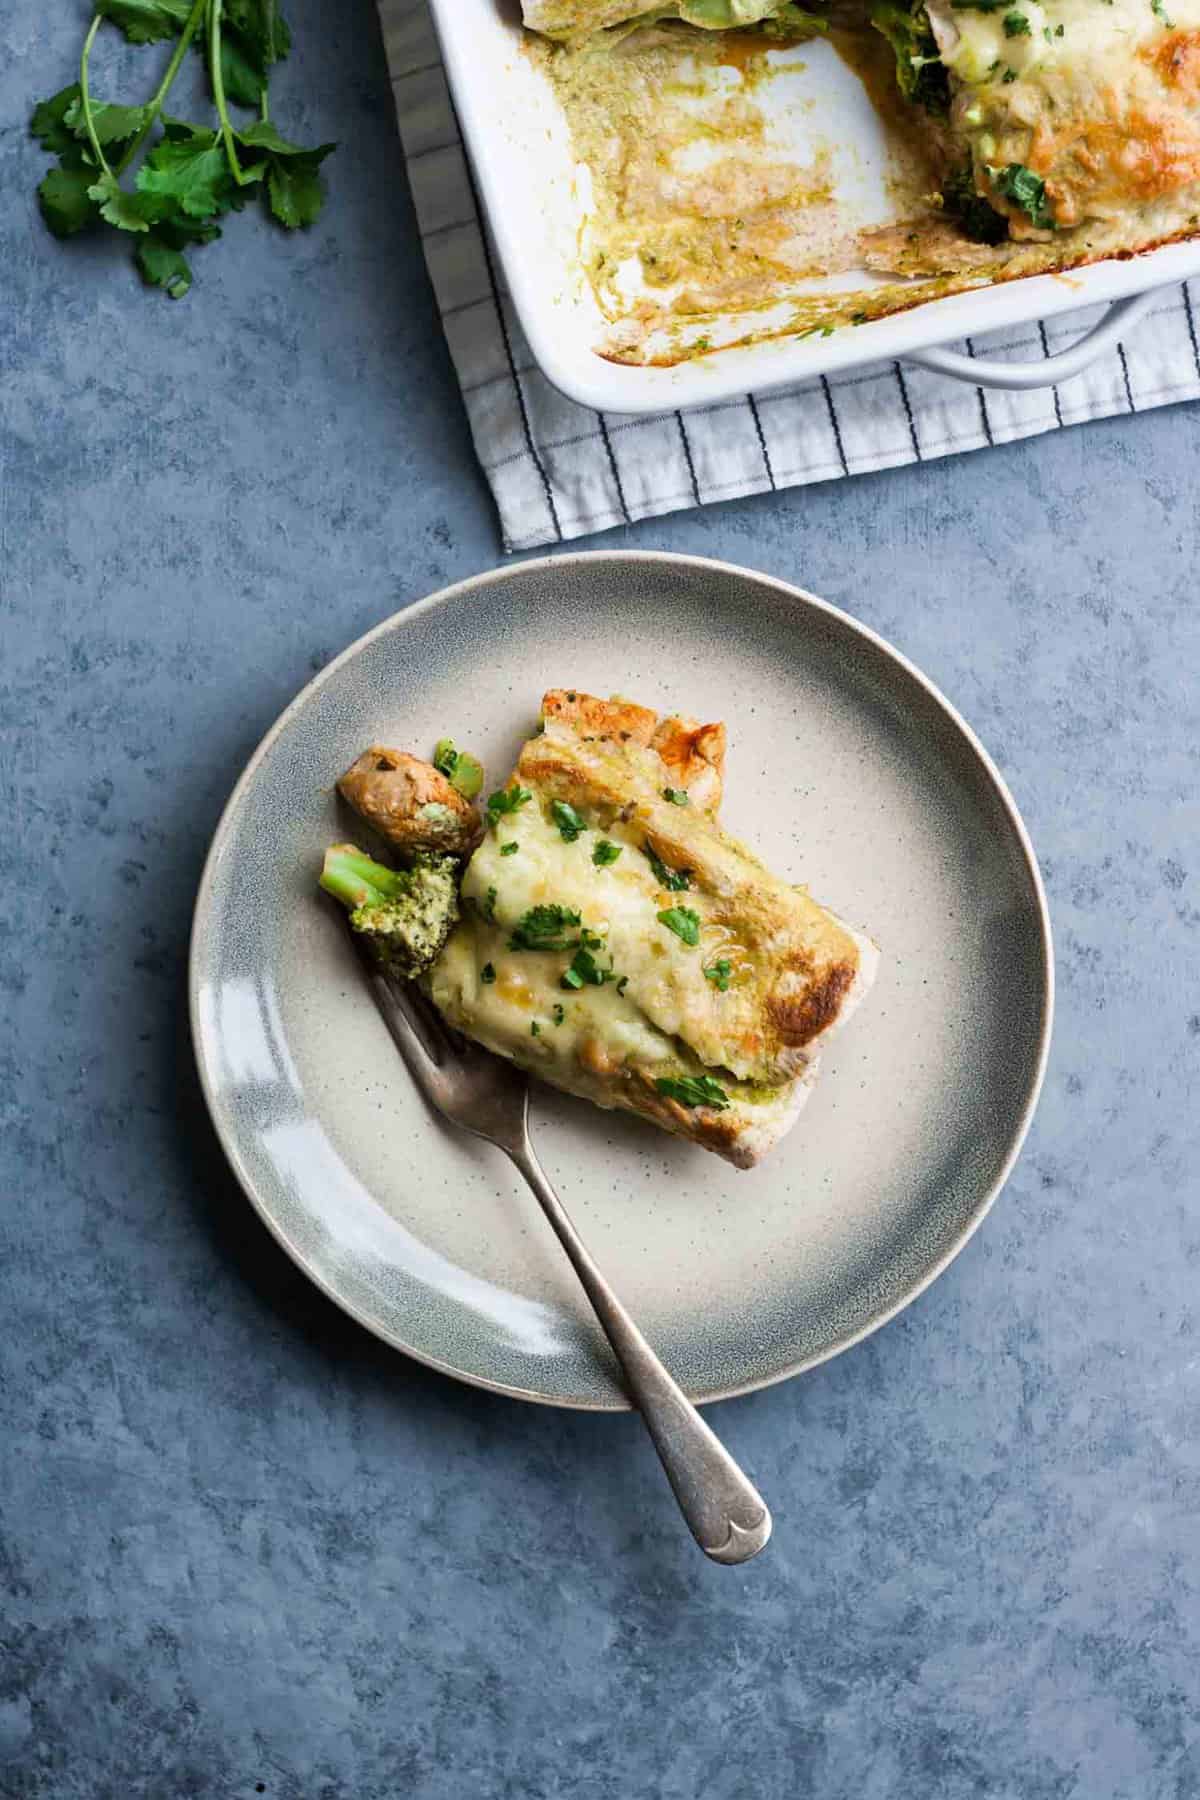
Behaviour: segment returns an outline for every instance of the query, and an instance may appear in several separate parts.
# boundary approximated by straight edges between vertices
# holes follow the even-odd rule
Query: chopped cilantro
[[[683,891],[691,886],[691,871],[686,869],[676,871],[669,868],[656,853],[648,840],[644,846],[644,853],[651,865],[654,875],[660,886],[668,891]]]
[[[517,853],[519,847],[517,841],[511,841],[504,844],[500,847],[500,855],[506,857],[512,856]]]
[[[531,1036],[536,1037],[540,1035],[540,1024],[536,1021],[532,1021],[530,1027],[530,1032]]]
[[[1007,67],[1002,78],[1002,82],[1006,85],[1016,82],[1018,78],[1018,71],[1011,67]]]
[[[706,1107],[716,1110],[723,1110],[730,1104],[725,1090],[714,1080],[708,1076],[658,1077],[655,1084],[659,1093],[676,1100],[688,1107]]]
[[[493,886],[488,886],[482,909],[483,918],[489,922],[493,922],[495,918],[495,909],[498,896],[497,889]]]
[[[586,829],[586,822],[574,807],[564,801],[556,799],[551,802],[550,810],[552,818],[564,842],[573,843]]]
[[[1006,14],[1003,21],[1004,30],[1006,38],[1012,38],[1032,35],[1029,21],[1026,15],[1014,10]]]
[[[532,799],[532,792],[514,782],[508,790],[496,790],[489,798],[486,811],[488,823],[495,828],[501,817],[513,814]]]
[[[1151,0],[1151,7],[1153,12],[1168,29],[1173,29],[1173,22],[1167,13],[1164,0]]]
[[[662,790],[662,797],[671,804],[684,808],[690,804],[690,797],[686,790],[673,788],[668,786]]]
[[[593,863],[599,866],[607,866],[613,864],[621,856],[621,847],[606,839],[601,838],[594,847],[592,855]]]
[[[484,984],[489,985],[493,984],[496,979],[496,972],[493,964],[490,961],[483,966],[481,973],[481,980]]]
[[[555,1003],[553,1009],[553,1021],[556,1026],[561,1026],[565,1018],[565,1009],[562,1003]]]
[[[581,916],[578,911],[555,904],[541,904],[530,909],[515,923],[508,947],[513,950],[548,951],[562,950],[569,947],[567,929],[580,926]]]
[[[731,963],[726,959],[720,959],[703,970],[705,978],[721,992],[726,992],[729,988],[732,969]]]
[[[686,945],[693,947],[699,944],[700,930],[700,920],[698,914],[691,909],[676,906],[657,913],[658,921],[674,934]]]
[[[1032,224],[1038,229],[1053,229],[1055,224],[1053,209],[1048,201],[1044,179],[1024,165],[1015,163],[1002,167],[987,165],[987,173],[998,191],[1027,214]]]
[[[576,951],[571,964],[562,977],[562,986],[576,990],[586,985],[601,987],[616,978],[612,970],[602,970],[596,962],[591,948],[581,945]]]

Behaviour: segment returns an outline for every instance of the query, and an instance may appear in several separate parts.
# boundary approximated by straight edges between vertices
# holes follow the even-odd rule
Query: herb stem
[[[88,75],[91,50],[103,20],[103,15],[97,11],[93,17],[83,44],[80,62],[80,101],[90,145],[100,169],[107,174],[112,173],[98,138],[91,109]]]
[[[238,158],[234,131],[229,116],[223,82],[221,63],[221,22],[222,0],[209,0],[209,47],[210,77],[223,140],[232,175],[239,186],[245,186],[258,178],[262,165],[257,165],[255,171],[243,171]]]
[[[146,119],[121,157],[116,169],[118,175],[125,169],[140,148],[160,112],[190,44],[201,24],[209,0],[195,0],[156,92],[148,104]]]

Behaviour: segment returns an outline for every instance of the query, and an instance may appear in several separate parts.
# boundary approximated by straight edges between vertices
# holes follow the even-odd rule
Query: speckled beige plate
[[[565,556],[512,566],[444,591],[390,619],[341,655],[298,696],[256,751],[219,824],[198,899],[191,956],[191,1016],[200,1071],[216,1128],[247,1194],[284,1247],[325,1291],[384,1340],[451,1374],[525,1398],[597,1409],[624,1405],[606,1349],[553,1237],[500,1153],[441,1124],[413,1089],[361,979],[342,921],[314,888],[322,849],[338,832],[332,780],[373,739],[426,752],[446,732],[484,756],[496,781],[506,775],[546,686],[571,684],[728,721],[730,736],[724,821],[767,859],[880,942],[883,963],[874,991],[828,1054],[814,1094],[792,1135],[756,1170],[743,1173],[640,1122],[537,1088],[532,1111],[538,1152],[607,1274],[690,1394],[711,1399],[775,1382],[841,1350],[892,1316],[946,1266],[986,1212],[1017,1154],[1041,1084],[1052,1015],[1052,960],[1044,896],[1029,841],[998,774],[966,726],[927,682],[880,639],[824,603],[766,577],[697,558],[620,554]]]

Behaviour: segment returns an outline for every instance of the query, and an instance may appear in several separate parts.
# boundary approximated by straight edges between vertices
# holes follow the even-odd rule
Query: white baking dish
[[[1157,289],[1200,272],[1200,240],[1172,244],[1136,257],[1101,262],[1065,274],[1033,276],[923,303],[908,310],[816,338],[783,337],[731,347],[669,367],[614,363],[596,352],[607,326],[581,265],[578,243],[587,197],[572,158],[569,135],[556,93],[525,49],[516,0],[430,0],[463,133],[508,287],[533,355],[552,384],[576,401],[610,413],[638,414],[706,404],[752,391],[761,393],[863,363],[902,357],[976,383],[1013,388],[1045,386],[1075,374],[1130,326]],[[864,92],[827,43],[803,45],[803,89],[788,121],[793,137],[835,144],[835,174],[864,221],[882,213],[887,181],[888,140]],[[991,362],[935,347],[1098,303],[1115,303],[1101,324],[1066,352],[1034,363]]]

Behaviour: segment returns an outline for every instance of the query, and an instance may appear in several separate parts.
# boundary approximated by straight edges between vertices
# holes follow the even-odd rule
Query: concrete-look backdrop
[[[121,244],[53,243],[32,198],[45,159],[24,134],[30,102],[69,81],[87,14],[4,1],[0,8],[0,530],[3,834],[0,838],[0,1796],[14,1800],[904,1800],[1193,1800],[1200,1791],[1200,1104],[1200,741],[1197,489],[1200,413],[1168,410],[922,468],[682,516],[601,540],[718,555],[797,580],[870,622],[925,668],[978,729],[1008,775],[1043,859],[1057,932],[1060,1000],[1051,1074],[1023,1160],[991,1217],[954,1267],[899,1322],[809,1377],[717,1410],[718,1427],[772,1500],[777,1532],[768,1554],[741,1572],[706,1565],[685,1536],[636,1420],[555,1415],[454,1386],[383,1349],[310,1289],[266,1236],[223,1165],[199,1101],[187,1038],[183,981],[190,908],[207,840],[245,756],[295,690],[340,646],[412,598],[499,560],[494,517],[473,460],[414,236],[371,0],[293,0],[297,53],[278,79],[280,127],[337,142],[326,215],[310,234],[287,237],[244,215],[196,259],[196,287],[178,305],[138,285]]]

